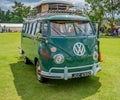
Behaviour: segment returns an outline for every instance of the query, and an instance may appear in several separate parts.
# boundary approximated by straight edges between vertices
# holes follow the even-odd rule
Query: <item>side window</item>
[[[47,36],[48,32],[48,23],[46,22],[44,22],[43,27],[43,36]]]
[[[26,25],[25,33],[27,33],[28,27],[28,22]]]
[[[35,34],[40,32],[40,23],[39,21],[36,25],[36,29]]]
[[[32,23],[30,23],[29,26],[28,34],[30,34],[32,26]]]
[[[42,34],[42,22],[40,22],[40,32],[38,32]]]
[[[30,27],[30,23],[28,23],[28,26],[26,32],[28,34]]]
[[[32,34],[33,27],[33,23],[31,23],[30,34]]]
[[[35,31],[36,27],[35,29],[37,23],[35,22],[34,24],[33,22],[32,33],[30,34],[34,35]]]
[[[26,25],[26,23],[24,23],[22,28],[22,32],[25,33]]]

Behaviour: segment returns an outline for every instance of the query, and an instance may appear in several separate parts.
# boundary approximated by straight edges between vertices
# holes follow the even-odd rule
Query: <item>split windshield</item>
[[[93,32],[92,28],[91,27],[90,22],[75,21],[51,21],[50,25],[51,27],[51,36],[87,36],[94,35]]]

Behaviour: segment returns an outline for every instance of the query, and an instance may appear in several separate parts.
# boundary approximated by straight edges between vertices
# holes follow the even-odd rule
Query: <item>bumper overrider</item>
[[[93,64],[84,66],[70,67],[65,66],[64,68],[53,67],[49,69],[49,72],[41,71],[41,75],[44,77],[52,79],[62,79],[67,80],[73,78],[86,77],[86,76],[97,75],[95,74],[101,70],[100,63],[95,63]],[[83,71],[72,72],[68,72],[68,70],[73,69],[78,69],[87,68],[88,67],[92,67],[92,69]],[[62,70],[65,72],[63,73],[52,73],[52,70]]]

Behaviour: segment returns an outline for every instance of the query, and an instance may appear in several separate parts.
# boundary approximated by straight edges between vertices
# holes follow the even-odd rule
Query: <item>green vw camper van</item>
[[[101,70],[100,63],[100,57],[99,52],[100,54],[99,37],[99,25],[98,25],[96,30],[94,26],[88,18],[76,15],[64,14],[52,14],[47,16],[44,16],[39,18],[33,19],[27,19],[24,23],[23,29],[22,32],[21,46],[22,54],[24,57],[24,61],[27,65],[30,61],[36,66],[36,71],[37,79],[42,82],[44,82],[48,79],[62,79],[67,80],[73,78],[77,78],[84,77],[92,75],[96,75],[97,72]]]

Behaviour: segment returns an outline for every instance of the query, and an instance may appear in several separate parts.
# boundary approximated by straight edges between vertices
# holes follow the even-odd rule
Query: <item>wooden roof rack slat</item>
[[[71,15],[80,15],[81,13],[81,12],[70,10],[50,10],[40,13],[38,13],[34,16],[29,15],[27,19],[31,19],[43,17],[54,15],[66,14]]]

